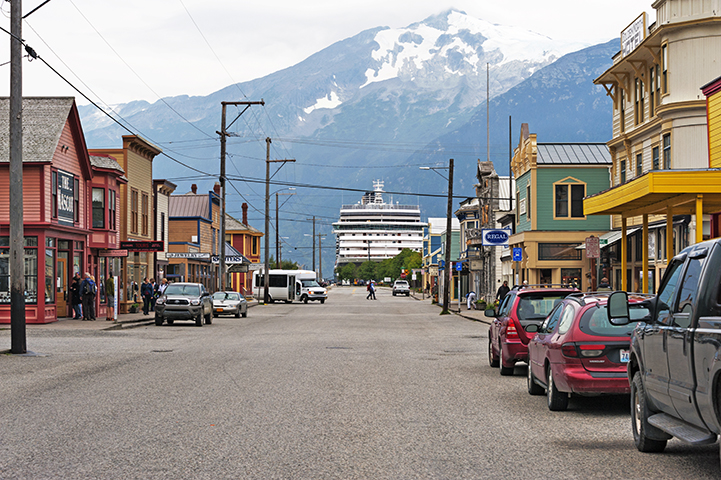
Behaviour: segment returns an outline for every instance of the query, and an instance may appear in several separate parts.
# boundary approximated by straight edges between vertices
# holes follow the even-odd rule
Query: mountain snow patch
[[[336,92],[332,92],[328,95],[317,99],[315,104],[302,110],[307,114],[309,114],[315,110],[320,109],[333,109],[341,105],[342,102]]]

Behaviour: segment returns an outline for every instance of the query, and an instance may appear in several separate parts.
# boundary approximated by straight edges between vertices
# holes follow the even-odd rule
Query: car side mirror
[[[530,324],[525,327],[526,332],[531,333],[538,333],[540,330],[540,326],[536,324]]]
[[[496,318],[497,316],[495,308],[485,309],[484,314],[485,316],[491,318]]]
[[[630,317],[628,303],[628,294],[624,291],[616,291],[609,296],[607,302],[607,313],[608,319],[611,324],[620,326],[630,324]]]

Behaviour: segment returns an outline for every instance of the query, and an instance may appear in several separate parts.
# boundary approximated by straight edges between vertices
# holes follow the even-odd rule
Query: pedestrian
[[[83,318],[84,321],[95,321],[95,299],[97,292],[97,286],[92,275],[88,272],[85,273],[85,278],[82,282],[80,287],[81,291]]]
[[[610,291],[612,290],[609,283],[607,278],[603,277],[600,282],[598,286],[597,291]]]
[[[496,299],[500,301],[498,302],[503,302],[505,296],[509,293],[510,289],[508,285],[508,281],[504,281],[502,285],[499,288],[496,295]]]
[[[476,300],[476,295],[474,291],[472,291],[468,293],[467,298],[467,306],[468,310],[472,310],[471,309],[475,310],[476,309],[475,298]]]
[[[371,288],[372,298],[373,300],[377,300],[375,292],[376,292],[375,282],[373,281],[371,281]]]
[[[72,319],[82,319],[82,309],[81,282],[81,278],[79,272],[76,272],[73,278],[73,281],[70,287],[71,297],[71,303],[74,314]]]
[[[143,303],[143,314],[148,316],[150,305],[151,299],[153,295],[153,290],[152,286],[149,282],[147,277],[145,277],[142,284],[140,288],[140,292]]]
[[[373,297],[373,290],[372,283],[369,281],[367,284],[367,290],[368,294],[366,298],[367,299],[372,299]]]
[[[152,292],[150,303],[150,311],[154,311],[156,300],[158,296],[158,284],[156,284],[155,280],[151,278],[150,281]]]
[[[158,296],[162,296],[163,295],[166,288],[167,288],[168,282],[167,278],[162,278],[158,287]]]
[[[106,317],[106,321],[115,321],[114,309],[115,305],[115,296],[114,279],[112,271],[109,273],[105,283],[105,289],[107,304]]]

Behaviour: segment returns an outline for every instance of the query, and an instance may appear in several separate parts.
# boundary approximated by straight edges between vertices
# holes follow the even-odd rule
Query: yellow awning
[[[584,215],[621,215],[627,218],[647,214],[664,214],[671,206],[675,215],[696,214],[696,200],[698,195],[703,195],[703,213],[715,213],[721,211],[721,169],[705,169],[701,170],[671,170],[651,171],[636,179],[584,199]]]

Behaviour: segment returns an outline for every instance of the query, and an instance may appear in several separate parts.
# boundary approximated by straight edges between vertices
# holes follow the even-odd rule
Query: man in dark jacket
[[[508,282],[504,281],[502,285],[498,289],[496,297],[499,301],[499,302],[503,302],[505,296],[509,293],[510,289],[508,286]]]
[[[81,306],[82,302],[80,286],[81,282],[80,274],[76,272],[72,283],[70,287],[71,299],[71,303],[74,315],[73,314],[73,319],[82,319],[82,310]]]
[[[83,320],[88,321],[95,321],[95,299],[97,292],[97,287],[92,275],[86,271],[85,275],[85,279],[81,282],[80,286],[83,309]]]
[[[152,284],[149,282],[147,277],[145,277],[141,286],[140,290],[141,296],[143,300],[143,314],[148,316],[152,297],[153,297],[154,291]]]

